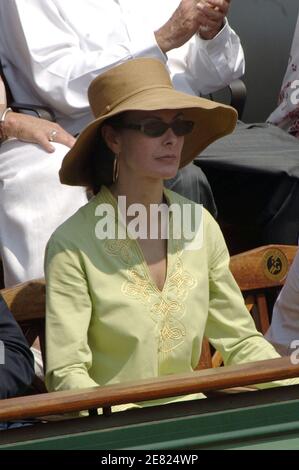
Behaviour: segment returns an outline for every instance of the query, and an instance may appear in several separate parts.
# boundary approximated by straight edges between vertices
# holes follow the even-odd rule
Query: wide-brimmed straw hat
[[[60,172],[60,179],[63,184],[89,186],[91,181],[91,167],[90,163],[95,146],[100,136],[100,128],[107,119],[118,114],[129,111],[184,110],[184,117],[195,122],[192,133],[186,136],[182,153],[180,167],[187,165],[210,144],[219,138],[233,132],[237,119],[237,112],[231,107],[205,99],[179,92],[174,89],[168,72],[164,64],[158,60],[149,58],[141,58],[128,61],[111,69],[97,77],[91,84],[88,91],[89,100],[95,119],[82,132],[73,147],[64,158]],[[99,160],[102,155],[98,155]]]

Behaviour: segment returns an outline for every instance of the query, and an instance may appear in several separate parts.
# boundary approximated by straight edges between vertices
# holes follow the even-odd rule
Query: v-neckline
[[[150,270],[149,265],[145,258],[144,254],[138,240],[130,239],[135,244],[136,250],[140,259],[141,263],[143,267],[143,271],[148,280],[149,284],[153,287],[154,290],[158,292],[159,295],[163,296],[167,290],[168,280],[169,280],[170,264],[170,258],[171,258],[169,249],[171,244],[170,242],[171,238],[167,239],[166,262],[166,271],[165,280],[162,289],[159,288],[152,275]]]
[[[149,284],[159,296],[164,296],[167,290],[171,268],[172,263],[173,237],[173,228],[169,219],[169,228],[167,241],[166,260],[166,274],[164,284],[162,289],[159,288],[154,279],[151,273],[150,269],[138,240],[130,237],[127,225],[125,226],[127,241],[135,245],[135,250],[141,264],[143,273],[147,279]],[[107,186],[103,186],[101,192],[104,191],[104,197],[106,196],[113,206],[116,213],[115,222],[118,221],[118,205],[117,201],[115,197]],[[169,196],[164,187],[164,191],[163,193],[169,207],[171,203]],[[169,218],[170,220],[172,218],[172,214],[170,211]]]

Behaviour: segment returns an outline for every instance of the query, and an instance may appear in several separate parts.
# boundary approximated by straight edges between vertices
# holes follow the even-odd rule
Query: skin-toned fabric
[[[238,287],[229,270],[229,256],[218,225],[205,210],[198,231],[203,228],[203,244],[189,249],[184,238],[175,239],[175,231],[170,230],[167,254],[167,275],[162,291],[158,289],[152,278],[137,241],[129,238],[99,240],[96,235],[96,226],[100,219],[95,215],[98,208],[105,204],[117,210],[117,202],[107,187],[102,187],[101,192],[54,233],[48,247],[46,261],[47,299],[47,367],[46,382],[49,390],[60,390],[82,388],[161,376],[192,371],[199,359],[203,335],[209,336],[211,342],[221,353],[227,365],[278,357],[276,351],[256,330],[252,319],[249,315]],[[177,204],[182,208],[184,204],[195,204],[166,189],[165,196],[169,205]],[[111,213],[109,220],[115,225],[117,221]],[[282,383],[288,384],[297,382],[289,380]],[[281,384],[277,382],[262,387]]]

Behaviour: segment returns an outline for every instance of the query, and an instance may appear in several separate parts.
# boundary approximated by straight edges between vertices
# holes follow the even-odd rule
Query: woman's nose
[[[175,134],[171,128],[168,128],[164,135],[163,136],[163,141],[164,145],[172,145],[176,143],[178,139],[178,138]]]

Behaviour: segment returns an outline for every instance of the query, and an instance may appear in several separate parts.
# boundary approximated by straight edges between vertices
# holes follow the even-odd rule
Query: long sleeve
[[[9,0],[9,2],[0,2],[0,53],[13,94],[18,101],[34,102],[46,104],[53,108],[56,112],[59,123],[73,133],[79,132],[91,119],[87,96],[88,86],[96,76],[109,68],[126,60],[138,57],[153,57],[167,63],[176,88],[192,94],[208,93],[223,87],[244,73],[244,57],[239,38],[227,24],[213,40],[207,41],[202,40],[196,35],[182,47],[175,49],[164,55],[156,42],[155,33],[171,16],[180,1],[169,0],[146,2],[142,0],[123,0],[107,2],[92,0],[78,0],[74,2],[58,0]]]
[[[245,63],[243,50],[238,36],[231,28],[226,20],[225,25],[214,39],[207,41],[202,39],[197,35],[190,41],[189,50],[186,59],[186,63],[187,69],[192,77],[195,88],[199,94],[207,94],[223,88],[236,79],[244,75],[245,69]]]
[[[94,387],[99,385],[90,378],[88,371],[92,363],[92,355],[88,343],[88,330],[91,318],[92,308],[87,284],[78,254],[70,248],[65,248],[65,244],[57,240],[50,240],[46,255],[47,306],[46,317],[46,385],[49,391]]]
[[[117,10],[113,9],[113,2],[108,5],[104,2],[97,2],[90,0],[71,2],[64,2],[57,0],[10,0],[1,6],[2,26],[6,31],[4,44],[9,56],[8,61],[13,62],[26,78],[28,88],[38,99],[63,115],[79,118],[89,110],[87,91],[89,84],[100,73],[122,61],[140,56],[153,56],[165,61],[165,57],[158,47],[152,30],[143,25],[133,16],[127,25],[128,31],[120,31],[123,20],[117,18]],[[14,91],[18,93],[19,87],[13,81],[13,76],[8,76]],[[111,28],[111,21],[115,26],[115,32]],[[13,45],[9,43],[10,37]],[[34,28],[32,22],[34,17]]]
[[[0,297],[0,399],[13,397],[18,395],[25,391],[27,387],[31,385],[34,375],[34,363],[32,354],[22,332],[9,311],[2,297]]]
[[[210,278],[210,299],[208,320],[205,333],[211,343],[221,354],[224,360],[225,365],[245,363],[275,358],[279,357],[279,355],[268,341],[256,329],[253,320],[246,307],[239,289],[229,269],[229,255],[219,228],[215,225],[212,232]],[[298,379],[289,379],[291,380],[278,381],[260,385],[259,388],[263,388],[282,385],[288,385],[298,383]]]

